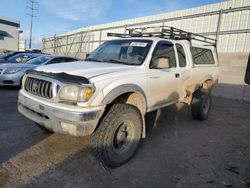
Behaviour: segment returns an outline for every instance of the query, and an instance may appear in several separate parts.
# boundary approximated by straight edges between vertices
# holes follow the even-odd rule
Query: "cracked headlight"
[[[94,89],[92,87],[86,86],[69,85],[65,85],[60,91],[59,94],[59,98],[64,101],[77,102],[84,102],[88,101],[93,94],[94,93]]]
[[[5,74],[14,74],[21,71],[23,69],[21,68],[15,68],[11,69],[7,69],[4,73]]]

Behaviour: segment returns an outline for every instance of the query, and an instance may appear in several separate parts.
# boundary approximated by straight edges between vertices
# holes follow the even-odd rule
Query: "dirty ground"
[[[192,120],[189,108],[180,105],[167,108],[148,114],[146,118],[148,130],[147,138],[141,142],[140,147],[134,158],[124,165],[116,169],[106,169],[90,154],[89,137],[77,137],[55,134],[49,134],[38,128],[30,121],[20,115],[17,111],[16,106],[18,89],[0,88],[0,187],[123,187],[175,187],[179,188],[190,187],[250,187],[250,104],[221,98],[213,98],[213,104],[209,120],[203,122]]]

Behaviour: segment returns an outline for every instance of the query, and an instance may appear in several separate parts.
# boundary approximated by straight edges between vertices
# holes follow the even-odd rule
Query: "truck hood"
[[[61,73],[63,72],[71,75],[82,76],[88,78],[88,79],[96,77],[102,75],[117,72],[129,70],[133,69],[135,66],[122,65],[102,62],[82,61],[77,61],[79,62],[69,63],[64,63],[41,66],[38,67],[34,70],[50,73]]]

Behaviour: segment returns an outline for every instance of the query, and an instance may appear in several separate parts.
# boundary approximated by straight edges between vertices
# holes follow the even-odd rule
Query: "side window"
[[[199,48],[195,47],[191,47],[191,51],[193,58],[194,64],[200,65],[207,64],[215,64],[214,58],[211,50],[207,49]]]
[[[165,58],[169,58],[170,64],[170,66],[171,68],[176,67],[176,60],[175,53],[174,49],[173,44],[161,42],[159,42],[156,47],[154,52],[153,53],[151,62],[150,67],[154,67],[153,66],[156,61],[156,59],[163,57]]]
[[[16,57],[16,62],[19,63],[24,63],[30,59],[31,57],[27,55],[22,55],[24,56],[21,56],[17,58]]]
[[[65,62],[64,60],[66,59],[63,58],[56,58],[52,59],[49,63],[48,61],[47,65],[52,64],[60,63]]]
[[[182,67],[186,67],[186,58],[185,53],[183,48],[180,44],[176,44],[177,54],[178,52],[179,66]]]
[[[77,59],[71,58],[66,58],[66,62],[70,62],[79,61]]]

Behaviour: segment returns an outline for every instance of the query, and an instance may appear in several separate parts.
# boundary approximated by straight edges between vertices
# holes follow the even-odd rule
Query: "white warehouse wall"
[[[49,53],[63,54],[77,56],[83,53],[88,53],[92,51],[104,41],[110,39],[107,35],[108,32],[113,32],[124,33],[126,28],[157,26],[162,26],[162,25],[175,27],[192,32],[199,33],[210,37],[215,38],[217,30],[219,27],[218,48],[218,52],[250,52],[250,0],[231,0],[224,2],[198,7],[155,15],[109,23],[91,26],[64,33],[65,34],[56,35],[52,37],[47,37],[43,39],[43,51]]]
[[[17,51],[18,49],[18,40],[19,36],[18,30],[20,26],[20,24],[18,20],[16,20],[8,18],[2,17],[0,15],[0,31],[2,34],[0,32],[0,47],[0,51],[6,51],[4,50],[13,51]],[[1,36],[2,35],[3,33],[3,36]]]

